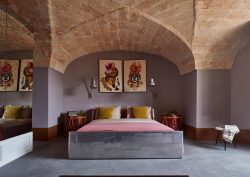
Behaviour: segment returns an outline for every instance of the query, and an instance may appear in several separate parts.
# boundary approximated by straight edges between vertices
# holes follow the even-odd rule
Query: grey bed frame
[[[155,159],[176,158],[182,158],[184,149],[183,144],[183,131],[163,132],[81,132],[73,131],[69,133],[68,150],[69,159],[141,159],[150,158]]]

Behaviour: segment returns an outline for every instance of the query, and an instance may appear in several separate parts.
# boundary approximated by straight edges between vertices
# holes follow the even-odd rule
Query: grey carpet
[[[228,147],[227,151],[224,151],[223,146],[214,146],[214,142],[197,142],[185,139],[185,146],[184,144],[185,151],[183,159],[162,159],[124,160],[67,160],[67,139],[60,137],[48,142],[36,142],[34,145],[34,151],[0,168],[0,177],[57,177],[61,175],[188,175],[191,177],[250,177],[250,147],[245,145],[241,145],[236,149],[232,146]]]

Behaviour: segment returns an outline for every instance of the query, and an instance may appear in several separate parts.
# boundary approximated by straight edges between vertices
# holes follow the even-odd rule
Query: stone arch
[[[183,74],[194,70],[194,58],[189,46],[186,41],[183,41],[175,32],[145,16],[134,9],[125,7],[126,8],[121,8],[97,18],[80,24],[74,27],[62,36],[54,43],[50,65],[54,69],[63,73],[68,64],[78,57],[92,53],[104,51],[134,51],[160,55],[174,63],[178,68],[181,74]]]

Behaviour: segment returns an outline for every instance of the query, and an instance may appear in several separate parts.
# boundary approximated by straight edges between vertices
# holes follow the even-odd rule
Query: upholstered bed
[[[32,151],[33,147],[33,142],[32,123],[32,111],[31,107],[27,106],[26,107],[22,106],[13,106],[10,105],[6,106],[0,106],[0,167],[26,154]]]
[[[183,154],[183,131],[175,131],[168,127],[154,120],[140,119],[120,119],[114,120],[95,120],[76,131],[69,132],[68,150],[70,159],[105,159],[148,158],[182,158]]]
[[[31,119],[16,119],[0,118],[0,141],[3,140],[20,135],[26,133],[30,132],[32,128],[32,123]]]

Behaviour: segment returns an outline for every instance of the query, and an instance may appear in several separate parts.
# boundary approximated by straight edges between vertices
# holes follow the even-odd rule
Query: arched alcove
[[[64,111],[75,110],[83,110],[85,111],[94,107],[104,105],[102,106],[117,105],[125,106],[134,105],[151,105],[156,108],[156,113],[157,117],[161,114],[166,112],[172,109],[176,109],[179,113],[183,113],[183,97],[182,78],[176,66],[167,60],[159,56],[145,53],[118,51],[111,52],[102,52],[94,53],[77,58],[73,62],[69,64],[65,71],[63,76],[64,98]],[[114,59],[118,60],[139,59],[143,59],[147,61],[147,81],[149,84],[149,80],[152,76],[155,80],[157,85],[153,88],[153,92],[158,96],[154,99],[152,93],[149,87],[147,87],[147,91],[142,93],[128,93],[124,92],[120,93],[99,93],[98,89],[93,91],[93,99],[88,99],[87,91],[83,81],[85,78],[89,82],[92,77],[98,82],[98,61],[102,59]]]

